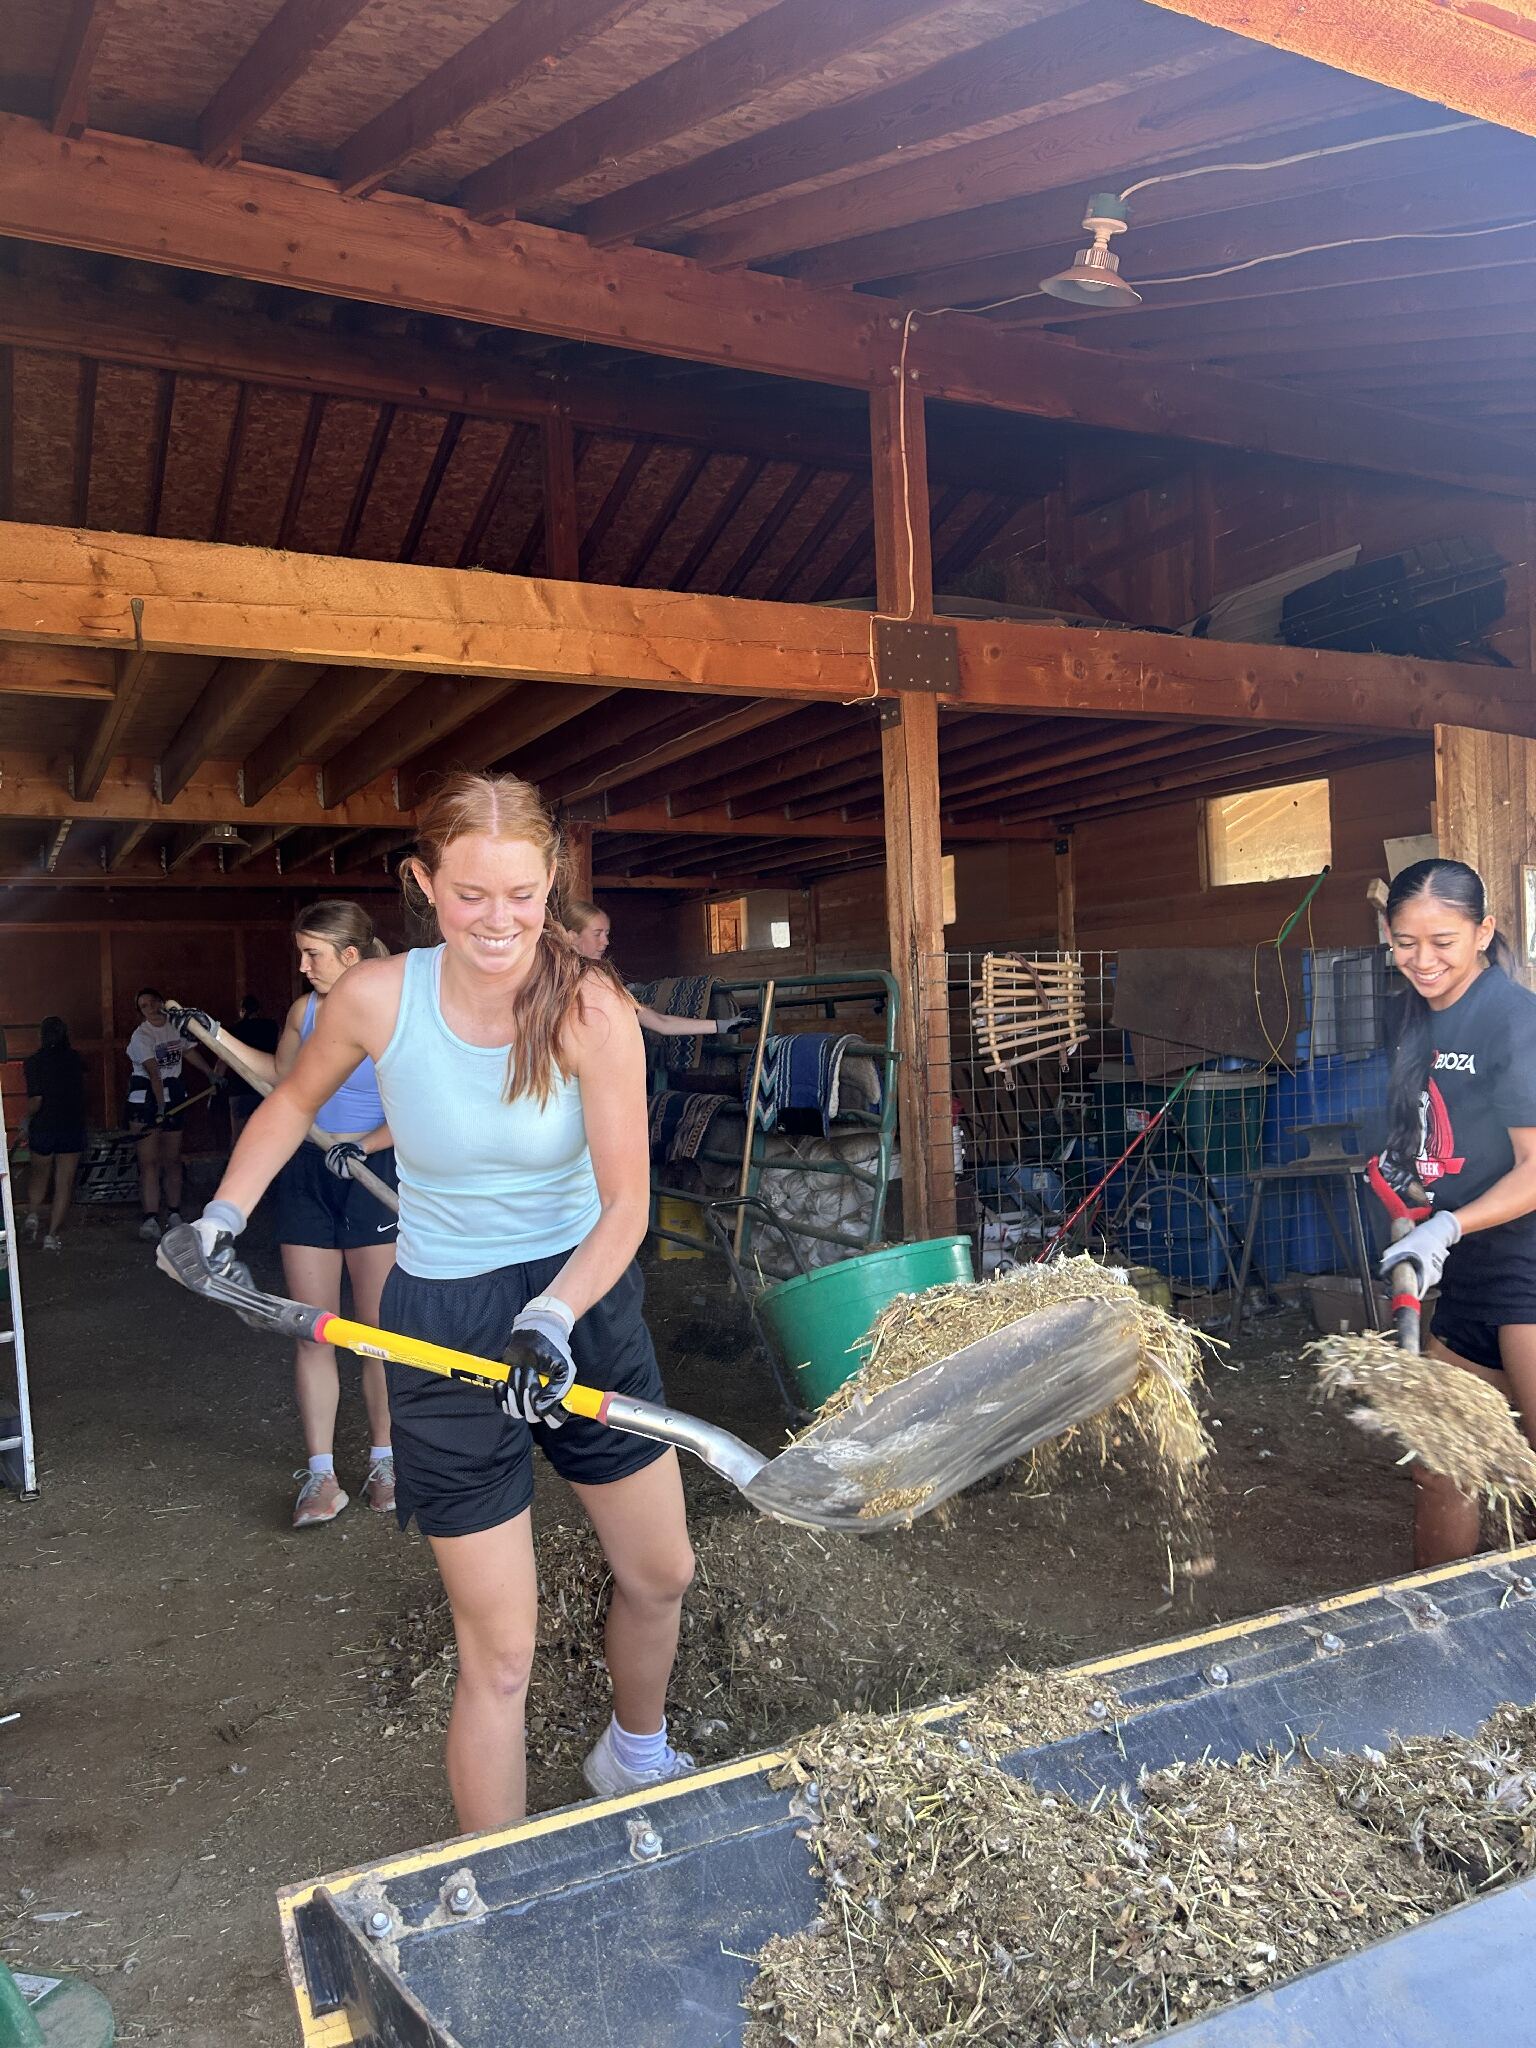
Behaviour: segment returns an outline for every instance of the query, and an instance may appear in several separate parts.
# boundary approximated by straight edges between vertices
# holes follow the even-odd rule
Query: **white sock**
[[[308,1468],[311,1474],[334,1475],[334,1454],[318,1454],[308,1457]]]
[[[390,1445],[376,1445],[371,1446],[369,1455],[370,1463],[376,1463],[384,1459],[392,1458],[392,1449]]]
[[[610,1724],[610,1743],[614,1756],[623,1769],[633,1772],[661,1769],[668,1761],[667,1731],[665,1718],[659,1730],[651,1734],[636,1735],[624,1730],[614,1715]]]

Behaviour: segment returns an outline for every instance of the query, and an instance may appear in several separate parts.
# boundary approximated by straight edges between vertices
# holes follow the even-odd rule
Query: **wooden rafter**
[[[821,549],[857,504],[869,494],[869,478],[855,474],[848,478],[795,550],[773,578],[763,596],[771,601],[787,598],[794,590],[804,570],[820,557]]]
[[[428,676],[406,697],[324,763],[321,776],[322,801],[328,810],[342,803],[382,775],[449,734],[505,693],[505,685],[494,679],[452,679]]]
[[[638,755],[629,742],[597,754],[556,792],[564,801],[579,802],[601,792],[631,784],[639,771],[672,765],[713,747],[729,744],[784,718],[793,708],[782,703],[766,702],[739,706],[719,714],[689,720],[682,731],[658,738],[657,743],[642,748]]]
[[[321,802],[313,769],[292,777],[250,811],[242,809],[237,786],[237,763],[211,760],[202,767],[174,800],[163,803],[157,792],[155,762],[141,757],[115,757],[95,797],[87,800],[69,790],[60,779],[57,762],[50,755],[0,747],[0,775],[4,776],[5,812],[9,819],[145,820],[166,825],[239,822],[241,836],[252,837],[249,825],[391,825],[408,823],[386,782],[377,782],[329,812]]]
[[[0,697],[90,701],[110,703],[114,695],[115,658],[111,655],[76,649],[14,646],[0,652]]]
[[[543,457],[542,537],[546,576],[563,581],[579,580],[581,572],[581,536],[577,495],[577,458],[575,430],[568,414],[557,412],[544,421],[542,441]]]
[[[138,648],[133,601],[139,599],[144,648],[240,660],[410,669],[465,679],[568,681],[607,687],[842,704],[869,694],[869,620],[859,612],[673,592],[516,578],[125,535],[104,550],[95,534],[18,523],[7,527],[7,576],[0,580],[0,643]],[[959,662],[958,704],[976,710],[1274,724],[1309,729],[1428,732],[1436,722],[1536,735],[1536,701],[1529,678],[1517,671],[1279,647],[1249,646],[1236,666],[1228,646],[1194,638],[997,621],[951,620]]]
[[[230,733],[260,697],[274,675],[284,664],[279,660],[251,661],[227,660],[220,662],[162,755],[158,765],[156,779],[162,803],[173,803],[202,764],[216,755]]]
[[[497,765],[608,699],[614,693],[604,688],[531,682],[520,685],[465,722],[451,736],[407,759],[402,775],[402,797],[417,802],[428,784],[459,767],[483,769]]]
[[[508,428],[500,456],[470,522],[458,554],[457,567],[464,568],[477,566],[482,545],[515,469],[525,454],[533,429],[525,423],[516,423]]]
[[[683,561],[670,580],[674,587],[685,590],[690,588],[721,537],[728,528],[761,475],[764,464],[749,459],[742,464],[733,482],[694,539]]]
[[[73,439],[74,473],[72,500],[74,522],[82,527],[89,523],[89,500],[98,378],[96,363],[86,360],[81,363],[77,391],[76,419]]]
[[[108,22],[113,0],[73,0],[52,82],[50,127],[54,133],[77,139],[85,130],[91,74]]]
[[[945,0],[843,0],[833,8],[821,0],[783,0],[723,36],[711,39],[666,67],[471,174],[462,187],[463,204],[473,219],[503,221],[534,200],[575,183],[603,165],[634,156],[782,84],[833,63],[846,53],[939,9]]]
[[[874,742],[874,732],[865,733],[857,717],[838,707],[797,711],[792,728],[784,735],[788,750],[775,755],[715,766],[707,762],[675,787],[653,788],[630,798],[640,805],[667,798],[671,812],[678,815],[754,799],[803,773],[817,771]]]
[[[250,387],[241,382],[238,391],[210,536],[216,542],[224,539],[233,495],[239,476],[247,436],[250,407]]]
[[[379,408],[365,456],[354,485],[353,492],[337,543],[336,553],[344,556],[352,553],[395,418],[394,404],[385,404]]]
[[[825,283],[860,282],[943,263],[945,216],[969,211],[980,198],[1000,202],[1131,174],[1171,157],[1379,103],[1380,94],[1354,80],[1334,78],[1312,66],[1278,67],[1273,60],[1238,55],[1179,80],[1151,84],[905,163],[877,169],[815,193],[788,196],[691,239],[688,250],[711,267],[785,259],[795,275]]]
[[[680,259],[637,248],[610,251],[598,265],[581,238],[520,222],[514,229],[476,227],[439,208],[401,197],[362,209],[316,181],[240,165],[218,172],[167,146],[101,137],[79,150],[20,116],[0,116],[0,232],[341,294],[668,355],[871,389],[883,386],[901,346],[887,303],[744,273],[724,283]],[[1163,366],[1156,376],[1122,357],[1107,375],[1102,357],[1044,338],[994,333],[984,321],[960,317],[917,324],[907,363],[925,393],[1042,416],[1252,447],[1326,463],[1467,484],[1523,498],[1531,488],[1536,452],[1463,426],[1419,427],[1409,442],[1397,417],[1366,407],[1312,397],[1277,410],[1269,388]]]
[[[790,475],[770,509],[746,540],[735,559],[719,580],[722,595],[733,595],[738,593],[814,480],[817,472],[809,466],[801,466]]]
[[[152,828],[151,820],[141,819],[124,824],[115,831],[104,852],[103,867],[108,874],[121,870]]]
[[[286,0],[206,106],[198,119],[198,149],[204,163],[220,166],[237,160],[247,134],[366,7],[370,0]]]
[[[8,520],[13,516],[15,459],[14,452],[15,429],[14,406],[14,350],[7,346],[0,348],[0,520]]]
[[[245,760],[239,778],[244,805],[255,805],[307,761],[325,759],[341,731],[364,716],[397,687],[404,671],[392,669],[332,669],[320,674],[297,705],[287,713]]]
[[[438,135],[457,126],[477,109],[548,73],[583,45],[634,8],[638,0],[521,0],[344,143],[336,155],[336,177],[342,191],[355,195],[372,191],[397,167],[429,146]]]
[[[406,562],[414,560],[465,423],[463,413],[453,413],[446,420],[399,550],[399,559]]]
[[[627,584],[637,584],[643,576],[655,552],[669,531],[708,464],[711,452],[702,448],[695,451],[681,466],[671,488],[633,550],[621,580]]]
[[[75,760],[72,776],[74,794],[87,802],[97,795],[113,755],[120,750],[122,738],[133,716],[149,691],[150,656],[146,650],[132,649],[118,655],[113,696]]]
[[[1182,40],[1168,36],[1167,25],[1132,0],[1085,0],[1063,14],[1053,11],[984,45],[955,53],[885,88],[802,115],[621,188],[580,208],[572,225],[600,247],[745,203],[784,187],[823,177],[947,136],[956,127],[973,127],[1047,105],[1064,92],[1080,94],[1093,87],[1121,93],[1148,66],[1165,82],[1181,57],[1202,62],[1219,40],[1194,29]]]
[[[579,570],[583,577],[587,574],[653,451],[653,444],[640,439],[632,443],[601,504],[581,538]]]

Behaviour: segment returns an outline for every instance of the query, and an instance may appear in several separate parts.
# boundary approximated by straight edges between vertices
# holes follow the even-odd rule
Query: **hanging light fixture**
[[[1129,211],[1123,198],[1111,192],[1097,192],[1089,198],[1082,225],[1094,238],[1089,247],[1076,253],[1069,267],[1041,281],[1041,292],[1074,304],[1104,310],[1129,310],[1141,304],[1141,297],[1119,274],[1119,258],[1109,249],[1110,236],[1127,228]]]

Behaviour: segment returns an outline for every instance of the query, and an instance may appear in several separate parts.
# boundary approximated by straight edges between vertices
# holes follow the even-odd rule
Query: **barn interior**
[[[1000,1195],[1063,1161],[1022,1094],[988,1076],[972,1007],[983,955],[1082,959],[1092,1014],[1072,1052],[1083,1078],[1119,1050],[1113,963],[1132,949],[1257,956],[1304,898],[1310,957],[1371,951],[1389,841],[1472,860],[1525,960],[1532,957],[1536,721],[1535,123],[1521,33],[1478,8],[1343,6],[1328,18],[1214,0],[340,0],[10,0],[0,72],[0,975],[6,1124],[14,1129],[40,1015],[62,1013],[87,1064],[92,1129],[118,1122],[136,991],[150,983],[230,1019],[252,992],[276,1015],[297,989],[290,924],[316,896],[356,897],[395,944],[409,939],[397,877],[424,793],[455,768],[508,769],[535,783],[560,817],[574,895],[604,911],[627,980],[710,978],[760,1014],[768,984],[889,1044],[888,1209],[859,1213],[849,1244],[970,1234],[980,1266]],[[1165,1215],[1142,1246],[1182,1298],[1229,1300],[1243,1230],[1170,1268]],[[210,1112],[188,1141],[211,1160],[226,1140]]]

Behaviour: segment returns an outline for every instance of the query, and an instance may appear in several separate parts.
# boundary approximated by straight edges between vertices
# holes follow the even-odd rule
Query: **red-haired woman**
[[[614,1576],[606,1642],[615,1713],[584,1765],[589,1786],[606,1794],[660,1782],[693,1766],[666,1743],[665,1699],[692,1562],[675,1451],[565,1413],[560,1399],[575,1379],[652,1400],[663,1397],[634,1258],[648,1226],[648,1168],[643,1047],[633,1005],[609,969],[583,958],[545,910],[558,869],[558,836],[534,789],[511,777],[461,776],[446,785],[424,811],[406,888],[434,912],[443,943],[351,969],[332,991],[292,1071],[253,1115],[198,1230],[211,1254],[225,1250],[326,1099],[365,1056],[372,1058],[396,1153],[401,1207],[396,1266],[384,1291],[383,1320],[394,1329],[483,1355],[506,1355],[512,1371],[504,1393],[389,1367],[399,1515],[429,1536],[453,1611],[460,1667],[447,1744],[448,1776],[462,1829],[487,1830],[520,1816],[525,1800],[524,1705],[535,1635],[536,1584],[530,1522],[534,1442],[572,1486],[596,1529]]]

